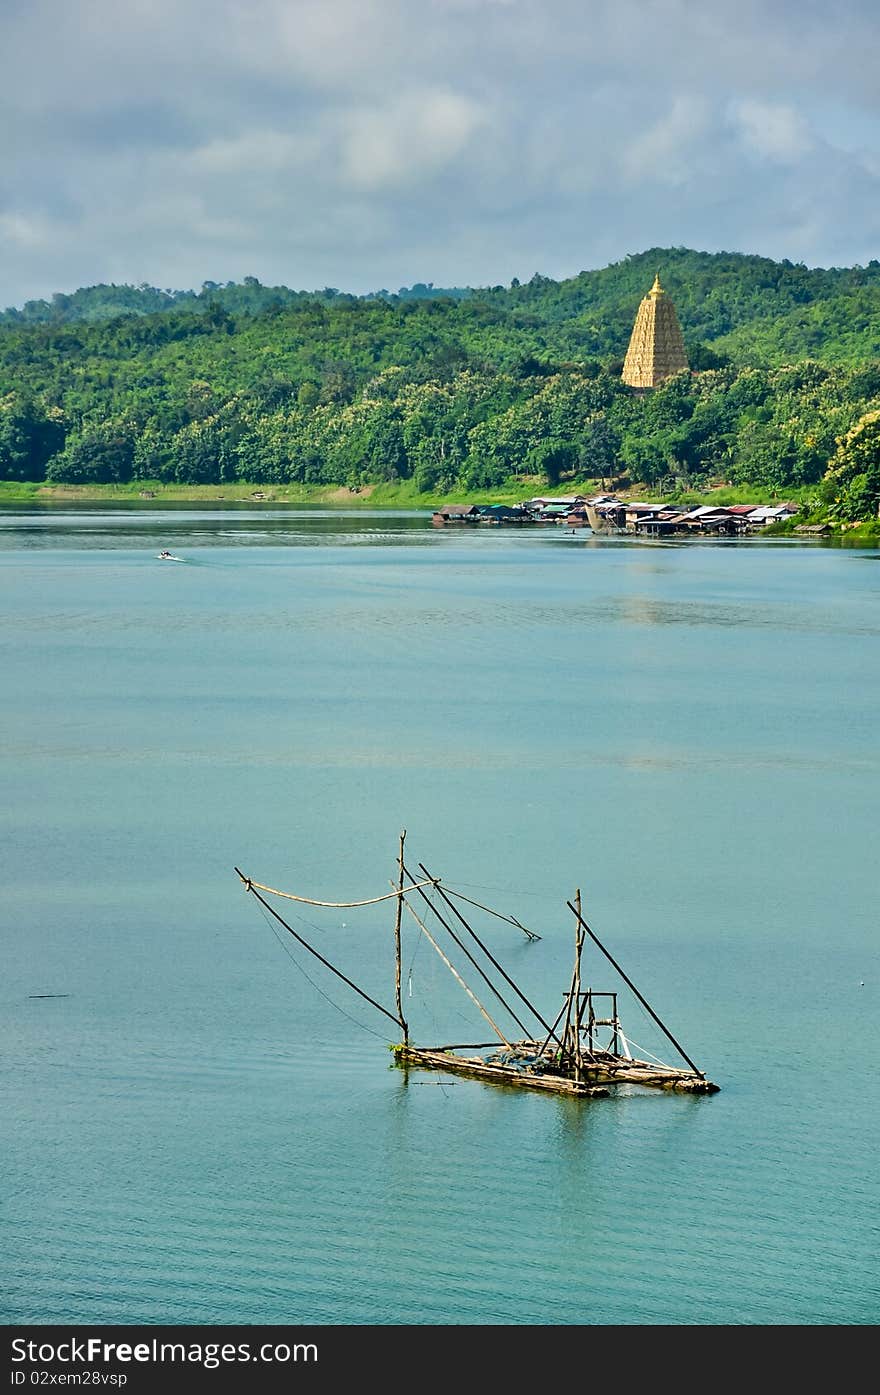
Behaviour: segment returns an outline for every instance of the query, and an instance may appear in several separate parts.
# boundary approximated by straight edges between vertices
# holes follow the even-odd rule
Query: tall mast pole
[[[581,926],[581,893],[578,887],[575,898],[576,910],[575,935],[576,944],[574,986],[574,1030],[576,1078],[580,1080],[582,1062],[580,1023],[581,1013],[580,995],[581,987],[581,957],[584,935]]]
[[[401,991],[402,970],[401,937],[401,930],[403,899],[404,873],[404,862],[403,855],[406,829],[400,833],[398,862],[399,870],[395,926],[395,978],[396,1000],[399,1020],[403,1028],[404,1036],[404,1044],[408,1044],[408,1025],[403,1015]]]

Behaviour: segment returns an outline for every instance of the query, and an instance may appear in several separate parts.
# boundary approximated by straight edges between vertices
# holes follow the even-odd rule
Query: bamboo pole
[[[551,1028],[536,1008],[526,997],[500,964],[494,957],[446,894],[438,879],[433,879],[423,864],[419,863],[419,868],[434,884],[435,890],[472,937],[485,955],[537,1020],[541,1027],[552,1037],[556,1024]],[[431,906],[437,916],[440,916],[435,907]],[[416,880],[408,873],[413,881]]]
[[[501,913],[470,898],[459,891],[446,887],[447,896],[453,896],[493,916],[513,925],[524,933],[530,941],[538,941],[541,936],[527,928],[515,917]]]
[[[293,929],[280,915],[259,893],[252,882],[239,871],[238,867],[234,869],[245,884],[246,888],[297,941],[326,967],[364,999],[393,1021],[397,1022],[402,1025],[394,1015],[368,995],[351,980],[327,960]]]
[[[405,905],[431,944],[484,1017],[503,1044],[509,1050],[513,1049],[511,1044],[469,987],[432,936],[423,922],[408,901],[404,898]]]
[[[395,986],[398,1015],[404,1034],[404,1044],[408,1044],[408,1025],[403,1015],[401,989],[402,966],[401,961],[401,929],[403,898],[404,872],[403,852],[406,833],[405,828],[401,833],[399,838],[398,879],[395,927]]]
[[[660,1028],[699,1078],[705,1080],[705,1075],[693,1062],[679,1043],[614,959],[580,915],[572,903],[568,902],[568,906],[577,917],[586,932],[620,975],[655,1022]]]
[[[582,966],[579,959],[579,987],[576,1020],[579,1040],[581,1044],[581,1056],[583,1061],[583,1045],[582,1034],[585,1014],[589,1023],[590,1018],[592,999],[592,990],[588,987],[585,991],[580,985],[582,978],[581,970]],[[587,1043],[586,1054],[590,1060],[594,1060],[591,1035]],[[585,937],[581,930],[580,948],[582,952]]]
[[[565,1005],[564,1010],[565,1019],[562,1034],[562,1038],[565,1052],[573,1055],[571,1047],[571,1015],[574,986],[574,972],[573,972],[571,985],[567,993],[564,994]]]
[[[541,1057],[549,1044],[551,1037],[556,1041],[562,1051],[562,1043],[556,1033],[556,1029],[565,1011],[565,1005],[562,1006],[552,1027],[548,1029],[548,1033],[537,1054],[537,1058]]]
[[[491,981],[488,976],[442,915],[429,899],[423,890],[418,890],[421,898],[447,931],[465,955],[504,1008],[510,1015],[523,1032],[528,1032],[526,1025],[522,1022]],[[451,908],[465,927],[473,935],[472,931],[464,919],[453,906]],[[414,880],[409,870],[405,869],[412,882]],[[439,882],[435,888],[440,891]],[[415,887],[406,889],[419,889]],[[508,980],[514,988],[512,981]]]
[[[583,931],[580,926],[581,900],[581,893],[579,887],[576,892],[577,919],[575,927],[574,1011],[575,1055],[576,1078],[580,1078],[582,1059],[580,1033],[580,979],[581,956],[584,939]]]

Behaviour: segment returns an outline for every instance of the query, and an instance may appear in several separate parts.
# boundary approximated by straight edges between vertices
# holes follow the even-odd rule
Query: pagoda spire
[[[624,363],[622,378],[629,386],[639,388],[654,388],[666,378],[689,367],[682,334],[673,303],[661,285],[658,271],[651,289],[639,305]]]

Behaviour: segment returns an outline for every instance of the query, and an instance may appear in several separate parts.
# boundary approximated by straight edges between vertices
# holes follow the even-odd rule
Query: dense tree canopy
[[[578,478],[627,478],[652,484],[673,479],[695,487],[718,478],[777,491],[818,483],[848,518],[877,507],[877,415],[880,410],[880,267],[821,270],[753,257],[657,249],[559,283],[540,276],[503,288],[438,290],[427,284],[365,297],[264,287],[253,277],[223,287],[207,281],[199,293],[140,287],[92,287],[0,315],[0,478],[78,483],[144,481],[360,484],[409,478],[425,493],[462,486],[491,490],[523,474],[541,474],[550,485]],[[649,393],[629,389],[619,371],[637,306],[658,269],[677,309],[692,367]]]
[[[832,511],[845,520],[849,521],[880,516],[880,410],[874,410],[863,415],[840,441],[831,461],[825,483],[825,491],[832,504]]]

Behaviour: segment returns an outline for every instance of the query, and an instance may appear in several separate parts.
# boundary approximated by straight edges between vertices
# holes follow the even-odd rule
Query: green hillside
[[[100,285],[7,311],[0,319],[0,479],[78,484],[127,482],[340,484],[410,481],[413,491],[498,490],[526,474],[555,484],[600,479],[694,490],[721,479],[743,487],[810,492],[845,518],[877,515],[880,472],[871,451],[873,414],[880,410],[880,262],[861,268],[814,269],[745,255],[656,248],[560,282],[538,275],[509,287],[439,289],[426,284],[367,296],[263,286],[254,278],[191,292]],[[676,307],[693,369],[644,395],[622,385],[620,370],[636,310],[657,272]]]

